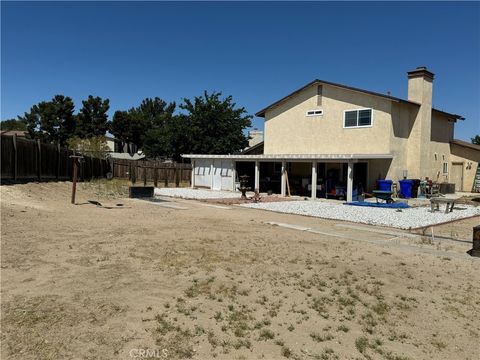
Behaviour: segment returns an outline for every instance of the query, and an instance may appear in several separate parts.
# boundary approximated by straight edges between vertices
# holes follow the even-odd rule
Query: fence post
[[[16,182],[18,175],[18,163],[17,144],[17,136],[15,132],[13,138],[14,156],[14,179]]]
[[[93,172],[95,171],[94,162],[95,162],[93,157],[89,156],[90,160],[90,181],[94,180],[93,179]]]
[[[175,179],[175,184],[178,189],[179,186],[179,178],[178,165],[176,162],[175,165],[174,173]]]
[[[143,178],[144,186],[148,185],[147,184],[147,170],[146,165],[144,160],[143,162]]]
[[[165,179],[164,180],[164,186],[167,187],[168,187],[169,184],[168,179],[169,174],[168,167],[168,166],[164,168]]]
[[[134,168],[131,163],[130,161],[130,167],[131,171],[130,172],[131,176],[130,179],[132,183],[132,185],[134,185],[136,181],[136,167]]]
[[[36,140],[37,150],[37,171],[38,181],[41,181],[41,144],[40,139],[38,139]]]
[[[60,164],[61,152],[61,148],[59,143],[57,143],[57,166],[56,175],[56,179],[58,182],[60,175]]]
[[[154,179],[153,178],[154,183],[154,187],[158,187],[158,172],[157,163],[155,160],[154,167],[154,175],[153,173]]]

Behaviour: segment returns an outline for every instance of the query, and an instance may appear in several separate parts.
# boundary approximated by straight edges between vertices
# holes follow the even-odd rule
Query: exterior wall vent
[[[306,112],[306,116],[308,117],[317,116],[321,116],[323,115],[323,111],[322,109],[319,109],[315,110],[309,110]]]

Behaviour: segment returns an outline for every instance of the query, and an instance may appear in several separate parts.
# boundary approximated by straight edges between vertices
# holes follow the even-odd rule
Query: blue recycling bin
[[[415,181],[411,180],[405,179],[407,180],[401,180],[399,181],[400,185],[400,191],[403,197],[408,199],[412,197],[412,190],[414,182]]]
[[[392,191],[392,187],[393,181],[391,180],[377,180],[377,186],[378,190],[383,191]]]

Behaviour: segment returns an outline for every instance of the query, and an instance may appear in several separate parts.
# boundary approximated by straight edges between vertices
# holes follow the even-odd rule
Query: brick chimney
[[[428,176],[427,171],[424,165],[428,163],[430,157],[428,144],[431,138],[432,104],[434,74],[422,66],[408,72],[408,100],[419,104],[420,106],[415,116],[409,139],[409,151],[408,158],[409,168],[413,170],[409,174],[409,178],[421,178]]]

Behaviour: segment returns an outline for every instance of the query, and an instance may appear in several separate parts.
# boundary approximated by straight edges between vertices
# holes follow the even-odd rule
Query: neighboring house
[[[215,189],[235,189],[239,174],[245,173],[251,177],[251,187],[286,194],[286,183],[296,194],[315,197],[345,189],[347,199],[351,200],[356,188],[372,190],[377,179],[390,179],[396,181],[404,178],[415,179],[429,179],[439,182],[455,182],[457,190],[471,191],[474,177],[480,158],[480,148],[454,139],[454,125],[459,120],[465,120],[462,116],[442,111],[432,107],[432,93],[434,74],[422,66],[408,73],[408,100],[321,80],[315,80],[255,114],[264,118],[264,154],[216,155],[188,154],[183,156],[192,159],[194,166],[193,186],[205,186]]]
[[[249,145],[247,149],[256,145],[262,142],[263,142],[263,131],[259,130],[256,128],[253,129],[248,132],[249,140]]]
[[[111,158],[119,159],[138,160],[145,158],[145,156],[141,150],[139,152],[136,145],[131,143],[129,144],[122,141],[109,136],[106,136],[107,145],[110,149],[109,154]]]

